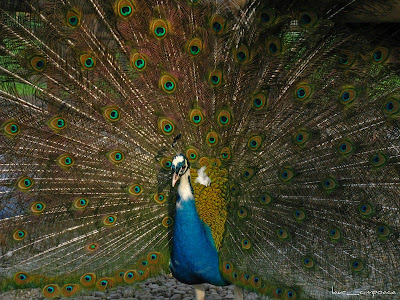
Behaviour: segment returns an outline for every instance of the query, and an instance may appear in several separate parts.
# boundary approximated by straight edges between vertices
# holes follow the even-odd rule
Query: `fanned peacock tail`
[[[55,1],[34,0],[23,2],[4,1],[0,6],[0,194],[0,290],[40,287],[46,297],[71,296],[83,289],[104,289],[145,279],[168,271],[177,192],[171,188],[171,167],[176,151],[184,153],[191,165],[192,184],[199,217],[210,229],[219,256],[221,273],[226,281],[277,298],[334,298],[331,289],[356,293],[370,290],[395,291],[400,287],[399,193],[400,29],[397,24],[357,24],[344,22],[357,15],[373,19],[390,8],[394,1],[249,1],[240,5],[233,1],[179,0],[71,0]],[[203,185],[195,180],[204,171],[211,183]]]

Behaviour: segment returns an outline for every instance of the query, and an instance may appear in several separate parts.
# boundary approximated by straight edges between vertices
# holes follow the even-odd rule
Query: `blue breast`
[[[220,286],[230,284],[222,278],[219,269],[219,263],[218,254],[213,241],[204,224],[200,219],[197,212],[194,199],[190,199],[182,202],[178,193],[177,201],[180,205],[176,212],[174,225],[173,244],[170,267],[173,275],[180,281],[187,284],[198,284],[207,282],[211,284]]]

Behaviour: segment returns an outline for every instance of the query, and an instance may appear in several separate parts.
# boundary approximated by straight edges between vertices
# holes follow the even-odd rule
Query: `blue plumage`
[[[214,243],[207,230],[206,225],[200,219],[196,207],[193,191],[190,180],[190,168],[186,165],[187,161],[183,155],[177,155],[173,162],[173,169],[178,175],[181,170],[186,170],[180,176],[180,181],[178,189],[173,239],[173,244],[170,267],[173,275],[182,282],[189,284],[197,284],[206,282],[220,286],[229,284],[222,278],[219,269],[219,262],[218,253]]]

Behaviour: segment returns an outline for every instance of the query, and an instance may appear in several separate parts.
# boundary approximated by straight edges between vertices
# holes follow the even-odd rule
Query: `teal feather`
[[[83,289],[110,289],[170,272],[171,253],[195,265],[202,254],[202,264],[192,270],[173,266],[173,273],[179,280],[192,284],[210,281],[218,285],[233,284],[274,298],[333,299],[332,289],[352,293],[375,290],[392,292],[400,289],[399,195],[400,38],[397,1],[336,1],[150,0],[13,1],[0,2],[0,291],[37,287],[48,297],[79,295]],[[181,218],[178,207],[184,191],[171,187],[173,159],[180,152],[189,166],[193,198],[189,208],[191,218]],[[198,276],[209,267],[210,276]]]

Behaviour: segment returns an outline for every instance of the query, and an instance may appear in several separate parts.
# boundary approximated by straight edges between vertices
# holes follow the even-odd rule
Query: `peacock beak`
[[[178,173],[177,175],[174,171],[172,179],[172,186],[173,188],[178,180],[179,180],[180,176]]]

